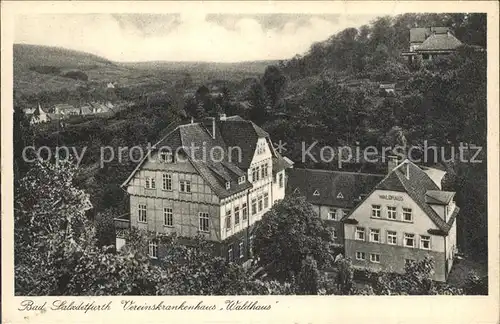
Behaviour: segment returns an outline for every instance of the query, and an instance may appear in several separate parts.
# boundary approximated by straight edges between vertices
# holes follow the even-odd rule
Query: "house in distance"
[[[412,28],[410,31],[410,37],[409,52],[403,52],[402,55],[408,57],[410,64],[417,56],[420,57],[425,61],[429,61],[438,56],[454,53],[463,43],[454,36],[450,28],[446,27],[427,27],[423,28]]]

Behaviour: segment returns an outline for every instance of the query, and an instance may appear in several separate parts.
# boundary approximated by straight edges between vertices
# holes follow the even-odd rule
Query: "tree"
[[[302,266],[298,275],[298,289],[300,294],[311,295],[317,295],[319,290],[319,279],[320,275],[317,267],[317,263],[315,259],[311,256],[307,256],[302,262]]]
[[[270,267],[268,272],[270,277],[286,281],[297,276],[302,267],[302,261],[308,256],[312,256],[317,262],[317,267],[322,268],[330,262],[331,257],[330,248],[331,238],[329,230],[314,211],[311,204],[306,201],[304,197],[290,196],[275,204],[264,216],[262,220],[256,225],[254,243],[254,253],[259,259],[261,265]]]
[[[352,265],[352,261],[348,258],[340,257],[335,263],[337,270],[337,287],[341,295],[347,295],[351,293],[354,287],[354,283],[353,279],[354,275],[354,270]]]
[[[276,107],[282,96],[286,85],[286,77],[278,66],[270,65],[266,69],[262,78],[262,83],[265,88],[266,93],[269,99],[270,104],[272,108],[276,108]]]
[[[249,102],[251,107],[250,114],[250,119],[256,123],[259,124],[263,123],[266,119],[267,115],[267,101],[265,95],[265,90],[263,86],[260,82],[256,80],[251,86],[249,91],[247,95],[247,99]]]

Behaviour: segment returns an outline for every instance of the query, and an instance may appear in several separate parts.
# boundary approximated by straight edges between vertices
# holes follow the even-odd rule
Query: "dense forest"
[[[380,17],[368,25],[344,30],[311,47],[309,52],[268,67],[260,78],[242,80],[238,86],[223,86],[217,95],[213,95],[209,84],[196,85],[197,91],[191,96],[181,96],[182,85],[160,91],[157,84],[151,87],[116,89],[117,97],[134,102],[132,107],[110,118],[89,118],[67,123],[63,129],[56,124],[30,126],[22,112],[23,100],[15,101],[14,124],[14,146],[15,182],[29,174],[31,166],[22,160],[22,149],[27,145],[56,147],[63,145],[87,148],[87,153],[74,178],[75,185],[89,193],[94,210],[108,225],[112,218],[128,212],[127,196],[119,186],[136,165],[125,156],[124,160],[106,164],[104,168],[99,167],[100,147],[146,146],[148,142],[153,143],[173,127],[190,119],[224,112],[229,115],[238,114],[255,122],[269,132],[274,142],[281,140],[287,143],[287,151],[282,153],[295,161],[297,167],[311,167],[327,169],[338,169],[337,163],[301,162],[301,143],[335,146],[388,146],[401,145],[422,147],[424,141],[445,149],[447,160],[440,157],[435,161],[443,164],[448,173],[444,186],[448,190],[457,191],[456,200],[462,214],[457,218],[459,247],[461,251],[484,262],[487,257],[486,79],[486,52],[477,51],[473,45],[486,48],[486,14],[405,14],[392,17]],[[408,50],[410,27],[450,26],[456,37],[465,44],[456,53],[428,63],[420,62],[410,67],[400,53]],[[458,147],[460,143],[482,147],[482,163],[474,164],[457,160],[451,147]],[[347,164],[342,169],[369,172],[383,172],[386,166],[361,162]],[[382,82],[397,83],[395,95],[381,96],[378,85]],[[79,98],[77,94],[64,91],[63,96]],[[49,102],[51,94],[46,92],[42,101]],[[114,237],[110,235],[104,242],[110,244]],[[29,102],[38,100],[30,97]]]

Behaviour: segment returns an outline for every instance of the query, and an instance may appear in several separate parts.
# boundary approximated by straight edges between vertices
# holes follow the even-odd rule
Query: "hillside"
[[[185,62],[138,62],[122,63],[112,62],[104,58],[88,53],[60,48],[35,45],[14,44],[13,54],[14,76],[14,87],[18,93],[25,95],[31,95],[43,92],[55,92],[65,89],[74,91],[80,86],[85,85],[87,81],[101,84],[109,82],[117,83],[120,87],[133,88],[141,88],[153,86],[168,87],[185,78],[186,74],[190,75],[192,85],[197,87],[205,83],[229,82],[238,83],[245,79],[257,77],[263,73],[266,66],[276,62],[266,61],[231,63]]]

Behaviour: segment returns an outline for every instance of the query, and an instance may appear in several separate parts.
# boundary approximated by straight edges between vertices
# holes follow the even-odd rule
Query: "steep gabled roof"
[[[301,195],[305,196],[310,203],[320,205],[324,205],[348,208],[354,207],[360,196],[371,191],[374,187],[383,177],[383,175],[379,175],[350,172],[309,169],[293,168],[287,171],[288,175],[286,193],[295,193],[297,188]],[[315,191],[320,195],[314,195]]]
[[[236,117],[230,117],[225,120],[219,122],[219,131],[227,146],[227,147],[240,148],[241,150],[241,161],[237,163],[240,168],[244,169],[248,168],[253,158],[258,138],[265,138],[269,137],[269,134],[250,121],[243,120],[238,116]],[[233,157],[233,162],[236,162],[236,156]],[[235,154],[237,150],[233,150],[233,154]]]
[[[215,126],[215,138],[211,135],[214,130],[212,120],[178,126],[155,144],[150,154],[159,150],[170,150],[174,152],[179,151],[186,155],[189,161],[218,197],[224,198],[242,190],[252,187],[250,183],[246,181],[240,185],[238,179],[247,173],[243,170],[248,167],[253,158],[257,141],[260,138],[269,136],[266,132],[250,121],[246,121],[235,115],[224,120],[216,121]],[[138,165],[122,186],[126,186],[147,160],[148,154]],[[229,157],[229,147],[238,147],[242,150],[241,162],[233,152],[233,156]],[[226,182],[230,182],[230,188],[226,190]]]

